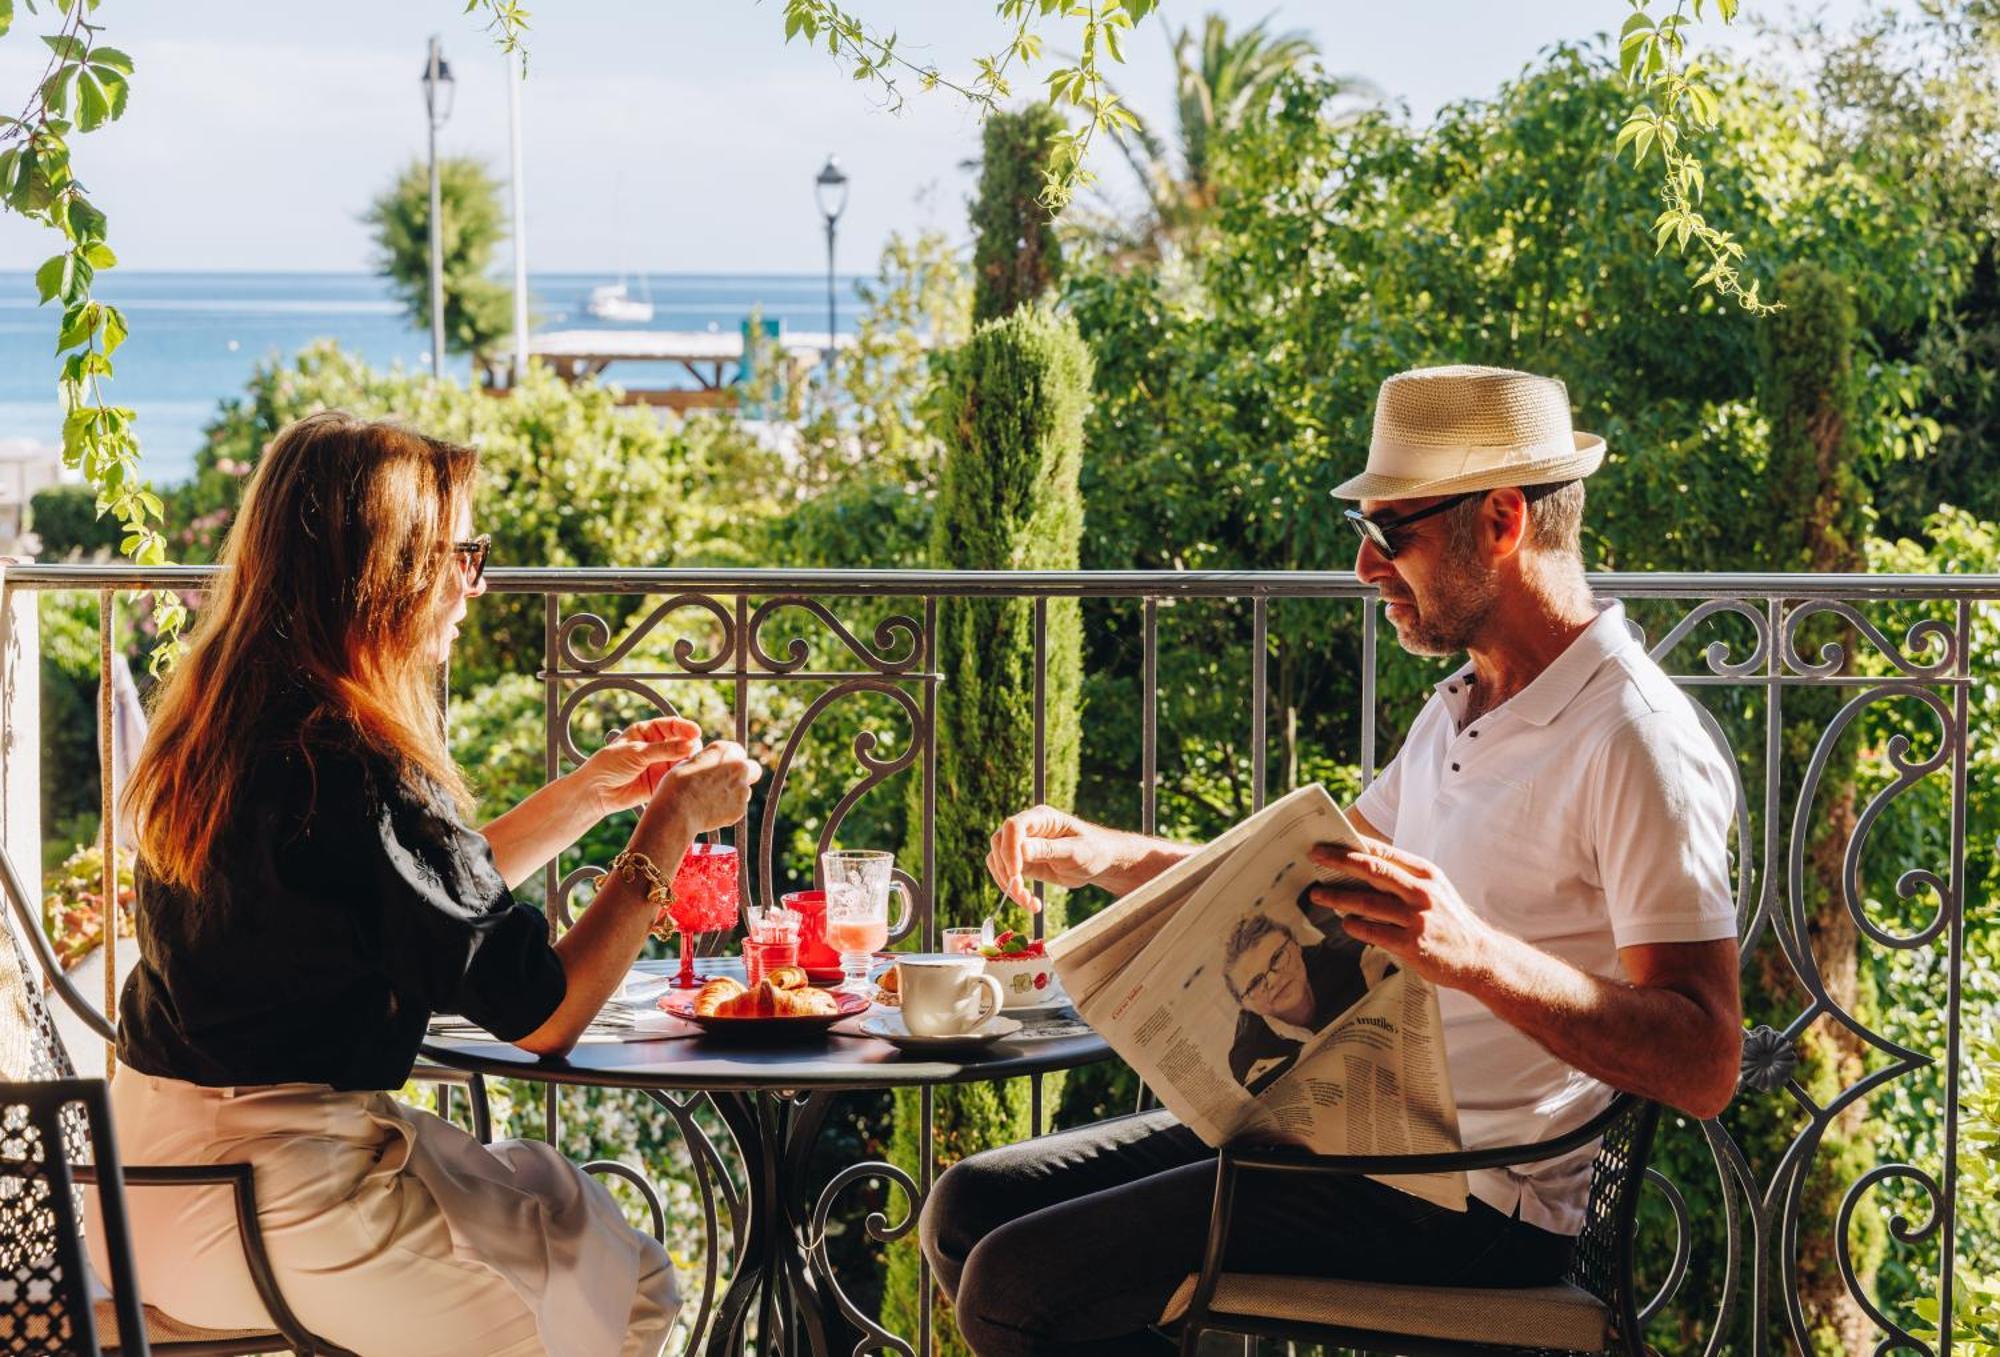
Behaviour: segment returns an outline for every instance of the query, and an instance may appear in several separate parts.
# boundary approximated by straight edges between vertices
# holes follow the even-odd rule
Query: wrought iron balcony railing
[[[1968,875],[1971,833],[1980,719],[2000,681],[1990,648],[1996,576],[1598,575],[1598,593],[1625,600],[1652,653],[1689,692],[1739,772],[1733,863],[1748,975],[1761,995],[1737,1106],[1714,1122],[1684,1127],[1653,1178],[1646,1227],[1660,1232],[1654,1342],[1664,1351],[1813,1351],[1808,1308],[1843,1307],[1873,1331],[1869,1350],[1948,1353],[1952,1338],[1925,1334],[1912,1305],[1929,1299],[1950,1315],[1963,1253],[2000,1244],[1967,1234],[1985,1214],[1962,1209],[1965,1089],[1982,1076],[1967,1057],[1968,930],[1994,926]],[[1377,729],[1381,677],[1391,665],[1370,591],[1347,574],[492,569],[491,591],[542,599],[538,678],[547,775],[578,762],[577,721],[596,702],[675,711],[692,684],[721,694],[737,738],[769,752],[768,789],[739,830],[745,898],[769,903],[808,839],[823,847],[869,795],[908,806],[915,941],[935,947],[937,713],[946,681],[936,667],[940,612],[967,598],[1033,600],[1034,792],[1045,788],[1049,600],[1083,599],[1087,628],[1111,617],[1136,644],[1137,737],[1130,774],[1136,827],[1157,827],[1161,773],[1163,611],[1224,606],[1241,631],[1249,805],[1261,805],[1272,782],[1270,655],[1278,621],[1294,606],[1341,618],[1356,705],[1337,744],[1365,782],[1399,733]],[[12,738],[37,593],[205,588],[207,568],[7,566],[8,841],[29,862],[33,741]],[[742,1202],[713,1146],[689,1155],[711,1226],[705,1282],[712,1293],[732,1236],[714,1223]],[[853,778],[832,778],[811,737],[846,703],[874,704],[847,723]],[[1857,1003],[1857,969],[1928,997],[1924,1013]],[[597,869],[549,866],[542,888],[556,918]],[[1890,1267],[1855,1247],[1858,1219],[1886,1215]],[[912,1220],[932,1177],[928,1163],[913,1177],[883,1164],[879,1177],[907,1185]],[[816,1218],[865,1174],[848,1167],[829,1183]],[[1825,1149],[1835,1139],[1881,1157],[1862,1169]],[[790,797],[830,798],[804,830]],[[711,1318],[712,1295],[690,1317],[697,1346]],[[699,1135],[697,1094],[674,1121]],[[930,1347],[930,1323],[890,1346]],[[560,1104],[549,1090],[546,1122],[553,1138]],[[101,637],[109,654],[112,610],[101,608]],[[903,1232],[874,1219],[877,1238]],[[1047,1120],[1037,1089],[1032,1124]]]

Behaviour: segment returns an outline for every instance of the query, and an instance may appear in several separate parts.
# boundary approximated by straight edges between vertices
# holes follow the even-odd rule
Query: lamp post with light
[[[836,223],[847,202],[848,178],[840,168],[836,156],[830,154],[815,181],[815,190],[818,206],[825,220],[828,260],[828,357],[830,363],[834,345],[836,321],[835,256]]]
[[[444,302],[441,220],[441,186],[437,144],[437,131],[449,117],[453,102],[455,83],[448,64],[442,56],[439,39],[434,35],[429,41],[427,61],[422,80],[429,132],[429,257],[432,372],[437,378],[443,375],[445,343],[443,310]]]

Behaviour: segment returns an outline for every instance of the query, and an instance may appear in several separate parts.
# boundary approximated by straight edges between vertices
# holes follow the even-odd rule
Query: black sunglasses
[[[1488,494],[1487,490],[1476,490],[1448,497],[1421,510],[1401,516],[1372,517],[1355,508],[1345,508],[1343,516],[1365,543],[1372,543],[1385,559],[1393,559],[1397,550],[1392,534],[1420,521],[1445,512],[1461,504]]]
[[[1397,549],[1391,534],[1425,519],[1445,512],[1461,504],[1488,495],[1491,490],[1476,490],[1448,497],[1426,508],[1406,515],[1381,518],[1372,517],[1354,508],[1345,509],[1342,514],[1363,540],[1375,546],[1385,559],[1393,559]],[[1520,487],[1525,501],[1532,504],[1563,489],[1575,481],[1559,481]]]
[[[491,534],[482,534],[471,541],[455,542],[451,544],[452,551],[460,558],[461,566],[469,572],[468,585],[475,588],[482,580],[491,546]]]

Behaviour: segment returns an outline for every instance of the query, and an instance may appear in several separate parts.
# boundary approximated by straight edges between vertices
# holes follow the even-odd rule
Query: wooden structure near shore
[[[621,382],[623,403],[685,410],[736,407],[744,374],[745,342],[741,332],[576,329],[541,332],[531,338],[528,356],[547,365],[567,383],[599,375],[614,363],[660,363],[677,365],[693,379],[694,386],[640,387]],[[782,362],[781,382],[786,385],[801,380],[824,360],[829,348],[851,344],[851,337],[811,332],[795,332],[778,335],[759,346]],[[487,363],[488,387],[496,392],[506,390],[512,354],[496,353]]]

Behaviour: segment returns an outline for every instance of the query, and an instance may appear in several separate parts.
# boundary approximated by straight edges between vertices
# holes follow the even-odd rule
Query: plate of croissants
[[[811,986],[802,967],[774,968],[752,989],[733,977],[715,977],[693,992],[670,992],[659,1000],[660,1009],[698,1025],[711,1034],[770,1036],[805,1035],[826,1029],[843,1018],[868,1010],[868,998],[846,991],[831,991]]]

